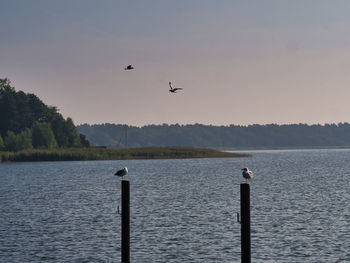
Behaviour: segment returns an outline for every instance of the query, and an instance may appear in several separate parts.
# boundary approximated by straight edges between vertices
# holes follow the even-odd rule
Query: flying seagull
[[[125,167],[122,169],[117,171],[114,175],[117,176],[121,176],[122,178],[123,180],[125,175],[126,176],[128,173],[128,169],[129,168]]]
[[[169,88],[170,86],[169,92],[176,93],[177,90],[182,90],[182,88],[173,88],[172,84],[169,80]]]
[[[124,70],[131,70],[135,68],[131,65],[129,65],[125,67]]]
[[[250,181],[254,176],[253,177],[253,172],[247,168],[244,168],[242,169],[243,173],[242,171],[242,176],[246,179],[246,183],[250,183]]]

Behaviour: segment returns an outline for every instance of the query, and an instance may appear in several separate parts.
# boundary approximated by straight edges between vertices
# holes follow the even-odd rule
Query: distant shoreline
[[[0,162],[29,162],[52,161],[77,161],[100,160],[130,160],[153,159],[178,159],[201,158],[235,158],[250,157],[250,154],[234,153],[230,153],[213,149],[186,147],[149,147],[133,148],[111,149],[91,147],[89,148],[70,148],[62,149],[62,148],[47,150],[39,150],[35,149],[16,152],[0,152]]]
[[[350,146],[298,146],[294,147],[222,147],[216,148],[217,147],[213,148],[220,151],[249,151],[268,150],[301,150],[326,149],[350,149]]]

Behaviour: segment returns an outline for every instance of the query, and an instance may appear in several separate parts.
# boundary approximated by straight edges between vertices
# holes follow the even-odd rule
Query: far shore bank
[[[87,148],[76,148],[60,149],[62,148],[47,150],[27,150],[16,152],[0,152],[0,162],[24,162],[47,161],[77,161],[100,160],[121,160],[154,159],[177,159],[200,158],[235,158],[250,157],[250,154],[238,153],[231,153],[214,149],[185,147],[177,147],[152,147],[130,148],[113,149],[93,147]]]
[[[325,149],[350,149],[350,146],[297,146],[293,147],[226,147],[212,148],[221,151],[230,151],[228,152],[235,151],[246,151],[273,150],[307,150],[320,149],[318,150]]]

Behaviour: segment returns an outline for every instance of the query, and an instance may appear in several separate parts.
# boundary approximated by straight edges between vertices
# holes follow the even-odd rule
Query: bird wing
[[[174,89],[172,86],[171,82],[169,80],[169,86],[171,90],[175,90]]]

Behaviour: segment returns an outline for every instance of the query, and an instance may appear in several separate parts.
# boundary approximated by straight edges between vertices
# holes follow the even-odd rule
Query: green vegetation
[[[5,148],[3,140],[1,136],[0,137],[0,151],[3,151]]]
[[[77,127],[80,132],[85,134],[91,143],[97,145],[103,145],[109,147],[133,147],[156,146],[184,146],[214,148],[218,148],[253,147],[257,148],[276,147],[289,147],[293,148],[302,147],[350,147],[350,124],[346,123],[317,125],[295,124],[285,125],[270,124],[266,125],[258,125],[240,126],[236,125],[222,126],[203,125],[199,124],[189,125],[169,125],[165,124],[161,125],[151,125],[140,127],[112,124],[91,125],[85,124]]]
[[[217,151],[212,149],[208,149],[185,147],[154,147],[134,148],[114,149],[110,149],[90,147],[91,148],[68,148],[64,149],[60,148],[52,149],[44,149],[40,150],[38,149],[24,150],[16,152],[0,152],[0,161],[5,162],[36,161],[66,161],[89,160],[114,160],[137,159],[165,159],[188,158],[218,158],[247,157],[250,155],[244,154],[239,154]]]
[[[14,152],[35,149],[49,149],[73,147],[89,147],[89,143],[86,139],[84,135],[80,134],[75,127],[71,118],[64,119],[58,111],[56,107],[45,105],[38,97],[33,94],[27,94],[22,91],[16,92],[15,88],[11,86],[9,79],[0,79],[0,111],[1,115],[0,122],[0,151]]]

